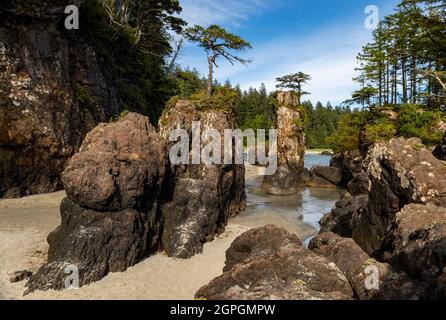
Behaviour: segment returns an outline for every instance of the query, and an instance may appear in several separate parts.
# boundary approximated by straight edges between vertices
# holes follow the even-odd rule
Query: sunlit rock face
[[[212,240],[214,236],[223,230],[230,216],[234,215],[244,208],[246,196],[245,191],[244,168],[243,164],[223,164],[224,129],[234,129],[234,118],[231,113],[213,109],[199,110],[198,106],[189,100],[181,100],[166,109],[159,121],[160,132],[161,136],[168,139],[172,129],[186,129],[190,140],[187,152],[190,160],[192,159],[192,121],[199,121],[201,133],[208,129],[214,129],[221,134],[221,164],[183,164],[171,165],[172,177],[172,184],[171,199],[162,208],[164,221],[163,242],[164,249],[168,255],[181,258],[188,258],[201,251],[205,242]],[[208,140],[197,142],[203,146],[207,144]]]
[[[262,186],[267,193],[279,195],[286,195],[296,193],[300,184],[303,182],[305,145],[304,132],[304,119],[303,110],[300,110],[298,103],[298,98],[296,94],[292,92],[279,92],[277,95],[277,119],[278,139],[277,143],[278,161],[277,173],[269,176],[265,176]]]
[[[69,1],[2,1],[0,5],[0,197],[16,197],[59,190],[63,187],[60,178],[65,164],[78,149],[85,135],[101,121],[106,121],[119,109],[119,102],[114,89],[107,82],[98,62],[98,58],[94,50],[86,44],[69,40],[63,30],[55,23]]]

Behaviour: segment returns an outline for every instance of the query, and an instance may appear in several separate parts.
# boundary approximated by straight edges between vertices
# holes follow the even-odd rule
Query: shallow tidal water
[[[263,177],[258,175],[258,167],[246,165],[246,178],[247,208],[231,220],[231,222],[245,226],[252,227],[259,227],[268,224],[274,224],[282,227],[298,235],[301,240],[307,245],[309,241],[320,230],[319,221],[323,215],[330,212],[336,201],[341,197],[342,189],[303,188],[297,194],[286,196],[277,196],[266,194],[260,187]],[[328,166],[331,157],[324,155],[312,155],[305,155],[305,167],[309,169],[313,166],[318,165]]]

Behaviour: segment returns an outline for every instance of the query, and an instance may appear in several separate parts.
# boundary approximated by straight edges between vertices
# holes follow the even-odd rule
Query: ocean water
[[[308,244],[309,240],[320,230],[319,221],[323,215],[330,212],[336,201],[340,199],[342,190],[336,189],[309,188],[305,187],[296,194],[287,196],[277,196],[266,194],[260,187],[263,177],[258,175],[258,167],[246,165],[246,178],[247,208],[230,221],[234,223],[250,227],[258,227],[269,224],[274,224],[284,228],[298,235],[304,244]],[[330,156],[320,155],[305,155],[305,165],[308,169],[315,165],[329,165]]]

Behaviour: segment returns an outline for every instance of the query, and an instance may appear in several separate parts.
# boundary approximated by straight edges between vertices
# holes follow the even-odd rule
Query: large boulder
[[[325,166],[313,166],[310,171],[310,177],[306,183],[308,187],[331,188],[336,188],[342,184],[343,178],[342,174],[343,170],[340,168]]]
[[[195,297],[215,300],[226,299],[235,300],[272,299],[304,300],[315,299],[352,299],[353,292],[345,277],[337,267],[325,258],[316,254],[302,246],[296,236],[290,234],[286,231],[273,226],[268,226],[248,231],[235,240],[227,252],[227,262],[224,273],[196,292]]]
[[[384,240],[383,251],[384,249],[383,258],[399,268],[405,271],[412,277],[431,283],[431,296],[438,298],[446,298],[446,284],[444,274],[446,266],[446,208],[437,206],[430,204],[425,205],[419,204],[409,204],[396,214],[391,232],[389,232]]]
[[[296,94],[292,92],[279,92],[277,96],[278,103],[277,110],[277,120],[278,136],[277,147],[278,165],[277,172],[272,175],[265,176],[261,187],[268,193],[278,195],[289,195],[297,192],[299,185],[303,183],[304,161],[305,144],[304,141],[303,112],[298,104],[298,98]]]
[[[62,189],[61,174],[66,163],[79,148],[85,135],[101,121],[106,121],[119,110],[121,104],[114,88],[106,79],[100,65],[100,61],[92,47],[80,41],[72,41],[56,22],[64,12],[64,6],[78,2],[68,1],[17,1],[7,0],[0,3],[0,197],[18,197],[38,193],[51,192]]]
[[[388,263],[381,263],[371,258],[350,238],[344,238],[330,232],[326,233],[321,233],[310,241],[309,248],[318,254],[326,257],[335,264],[345,275],[357,297],[361,300],[380,299],[392,300],[395,299],[418,299],[424,295],[425,285],[419,283],[410,279],[407,275],[394,269]],[[373,278],[375,272],[376,278]]]
[[[66,287],[65,281],[67,277],[66,268],[73,266],[78,270],[79,282],[80,286],[99,280],[109,272],[123,271],[151,253],[161,248],[162,220],[161,206],[167,196],[164,187],[166,164],[166,142],[157,135],[154,128],[149,124],[148,118],[138,114],[130,113],[115,123],[101,124],[88,134],[78,154],[71,159],[62,179],[66,185],[67,198],[63,200],[60,208],[62,221],[60,226],[48,236],[49,247],[48,260],[29,280],[27,293],[35,290],[62,289]]]
[[[145,201],[151,197],[156,197],[167,168],[167,143],[159,137],[155,129],[151,126],[147,117],[134,113],[129,113],[117,122],[100,124],[88,133],[78,153],[73,156],[67,165],[63,173],[62,180],[69,198],[82,207],[100,211],[118,211],[127,208],[141,208],[145,206]]]
[[[163,245],[167,255],[182,258],[188,258],[197,253],[202,252],[203,244],[208,241],[212,240],[214,236],[223,230],[230,216],[234,215],[244,208],[246,199],[244,177],[244,164],[223,164],[223,139],[222,140],[221,164],[182,164],[172,165],[173,178],[174,182],[171,186],[171,197],[162,209],[164,222]],[[225,129],[234,129],[234,116],[229,112],[209,108],[201,111],[197,104],[188,100],[180,100],[166,109],[159,121],[160,134],[168,140],[173,129],[185,129],[192,141],[192,121],[200,122],[201,133],[209,129],[217,130],[223,138]],[[192,152],[192,143],[189,144],[188,157]],[[171,146],[175,143],[171,141]]]
[[[367,209],[353,217],[352,225],[354,226],[352,234],[354,240],[370,255],[379,254],[382,241],[394,220],[395,216],[406,204],[413,203],[425,204],[429,203],[442,206],[446,206],[446,168],[443,162],[435,158],[430,150],[425,147],[418,138],[405,139],[400,137],[387,142],[379,142],[371,148],[363,165],[370,179],[370,189]]]

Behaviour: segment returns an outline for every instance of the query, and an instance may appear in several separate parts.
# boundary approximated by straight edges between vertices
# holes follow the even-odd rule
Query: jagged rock
[[[409,204],[404,207],[395,217],[391,232],[385,238],[383,247],[384,253],[382,258],[399,268],[406,271],[411,276],[424,281],[430,282],[432,285],[430,294],[435,297],[446,298],[444,289],[445,285],[444,280],[444,270],[446,267],[446,208],[433,205]]]
[[[443,143],[435,148],[433,151],[433,155],[437,158],[441,160],[446,161],[446,131],[443,138]]]
[[[0,3],[0,197],[16,197],[39,193],[50,192],[62,189],[61,174],[66,163],[78,149],[85,135],[101,121],[106,121],[119,110],[120,104],[113,86],[106,81],[95,52],[90,46],[82,42],[69,40],[64,32],[60,30],[56,21],[67,4],[77,3],[72,1],[17,1],[7,0]]]
[[[320,220],[321,232],[326,232],[330,231],[340,235],[344,237],[351,237],[353,228],[352,221],[354,216],[362,214],[367,208],[368,202],[368,195],[366,194],[355,196],[347,193],[340,199],[342,200],[337,201],[334,208]]]
[[[257,229],[251,230],[235,240],[227,252],[227,264],[224,273],[196,292],[196,298],[204,298],[213,300],[220,299],[253,299],[285,299],[296,300],[319,299],[352,299],[353,292],[345,277],[335,265],[324,258],[301,246],[300,241],[286,231],[273,226],[268,226]]]
[[[366,194],[370,191],[371,185],[369,178],[366,172],[362,171],[361,172],[355,175],[347,184],[347,189],[350,194],[354,196],[365,194]]]
[[[200,164],[192,164],[188,165],[176,165],[172,167],[175,182],[172,186],[172,197],[162,210],[164,219],[163,244],[167,255],[182,258],[188,258],[202,251],[203,244],[213,238],[217,234],[223,230],[230,216],[234,215],[244,208],[246,199],[244,177],[244,166],[240,164],[215,164],[210,165]],[[211,109],[199,111],[197,106],[192,102],[187,100],[180,100],[166,110],[160,119],[160,134],[167,139],[173,129],[181,128],[186,130],[192,139],[192,121],[200,121],[202,133],[207,129],[215,129],[223,136],[224,129],[234,129],[234,118],[230,113]]]
[[[418,282],[411,280],[405,273],[395,271],[388,263],[381,263],[371,258],[350,238],[344,238],[330,232],[325,233],[321,233],[310,241],[309,248],[318,254],[326,257],[335,264],[345,275],[357,297],[362,300],[379,299],[393,300],[394,299],[418,299],[423,296],[426,286]],[[373,273],[376,273],[377,278],[373,280]]]
[[[296,193],[300,184],[303,182],[304,159],[305,146],[304,145],[304,131],[302,118],[302,114],[298,108],[298,98],[294,92],[279,92],[277,97],[278,101],[277,114],[278,142],[277,140],[278,148],[277,146],[278,166],[277,171],[274,175],[265,176],[261,187],[268,193],[278,195],[287,195]]]
[[[100,124],[88,133],[78,153],[74,155],[68,163],[63,173],[62,180],[69,198],[76,203],[83,207],[99,211],[117,211],[129,208],[142,208],[146,205],[145,201],[150,197],[155,198],[163,180],[167,165],[167,145],[164,139],[161,139],[149,122],[147,117],[134,113],[129,113],[117,122]]]
[[[354,240],[370,255],[378,254],[382,241],[394,219],[396,213],[408,203],[429,203],[446,206],[446,168],[442,162],[434,157],[430,151],[422,145],[420,139],[416,138],[407,139],[398,138],[386,143],[380,142],[370,149],[363,165],[368,174],[370,181],[370,187],[368,207],[361,214],[357,215],[352,223],[354,227],[352,235]]]
[[[322,188],[333,189],[337,188],[337,186],[326,179],[320,176],[316,175],[312,174],[314,175],[310,175],[310,176],[306,183],[306,186],[314,188]]]
[[[61,203],[62,224],[48,236],[49,249],[48,256],[48,262],[39,269],[29,280],[25,294],[38,290],[56,289],[60,290],[66,288],[65,281],[70,273],[65,271],[68,266],[75,266],[79,272],[79,286],[99,280],[110,272],[123,272],[128,267],[133,265],[157,248],[159,233],[156,212],[149,214],[130,209],[114,212],[99,212],[82,208],[66,198]]]

